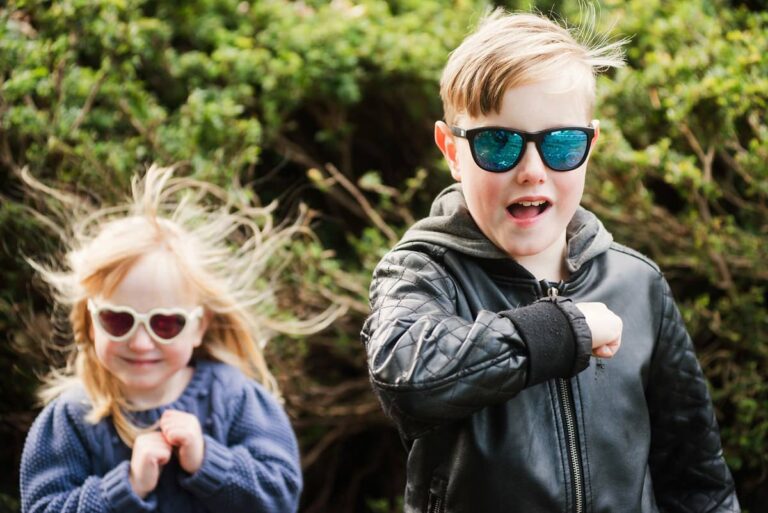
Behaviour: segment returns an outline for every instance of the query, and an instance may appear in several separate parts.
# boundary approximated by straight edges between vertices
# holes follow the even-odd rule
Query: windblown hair
[[[615,67],[624,66],[623,47],[627,40],[612,42],[596,38],[592,30],[583,28],[575,33],[540,15],[523,13],[511,15],[499,7],[482,19],[476,31],[468,36],[451,54],[443,72],[440,84],[440,94],[443,102],[445,121],[451,126],[459,115],[474,117],[500,111],[504,95],[509,89],[561,77],[565,74],[570,74],[573,89],[581,88],[584,95],[586,113],[590,117],[594,106],[596,73]]]
[[[43,402],[49,402],[74,385],[83,385],[92,405],[86,420],[95,423],[110,415],[121,438],[130,446],[144,427],[133,425],[128,414],[132,407],[121,395],[118,385],[96,356],[87,301],[90,297],[109,296],[141,257],[161,248],[170,254],[190,289],[196,294],[210,321],[201,345],[195,351],[194,357],[217,360],[234,365],[279,397],[278,386],[265,361],[262,349],[274,331],[300,335],[315,332],[327,326],[340,311],[334,306],[315,317],[304,321],[282,322],[269,317],[274,310],[274,255],[297,233],[311,235],[302,217],[289,226],[274,226],[273,219],[274,204],[264,207],[255,206],[245,191],[235,188],[227,192],[208,183],[186,178],[172,178],[173,169],[151,166],[143,179],[135,176],[132,181],[132,198],[124,205],[84,211],[74,216],[62,236],[66,245],[66,257],[62,269],[52,269],[35,262],[29,262],[51,287],[58,305],[68,309],[73,338],[65,368],[51,370],[39,394]],[[26,173],[24,178],[31,187],[70,205],[83,206],[82,200],[44,186]]]

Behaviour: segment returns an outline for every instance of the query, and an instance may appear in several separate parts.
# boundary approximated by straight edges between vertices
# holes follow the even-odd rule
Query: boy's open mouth
[[[507,211],[516,219],[529,219],[537,216],[544,212],[550,206],[549,202],[542,200],[536,201],[524,201],[512,203],[507,207]]]

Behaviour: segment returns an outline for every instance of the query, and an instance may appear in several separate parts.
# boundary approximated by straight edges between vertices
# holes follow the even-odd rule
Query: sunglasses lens
[[[521,153],[523,146],[523,138],[518,134],[507,130],[497,129],[491,129],[478,132],[473,139],[474,152],[477,163],[480,167],[488,171],[495,172],[505,171],[511,169],[518,159]]]
[[[186,321],[185,317],[179,314],[170,315],[156,314],[150,318],[149,324],[152,330],[157,337],[168,340],[173,338],[180,334],[183,329],[184,329]]]
[[[107,309],[103,309],[98,313],[99,322],[105,331],[110,335],[116,337],[121,337],[130,331],[134,323],[134,318],[131,313],[114,311]]]
[[[588,146],[588,137],[587,133],[577,130],[556,130],[546,134],[541,144],[542,156],[546,165],[554,170],[565,171],[574,169],[579,166],[586,154]]]

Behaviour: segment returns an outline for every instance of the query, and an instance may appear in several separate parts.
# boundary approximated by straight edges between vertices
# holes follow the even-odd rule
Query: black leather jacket
[[[594,251],[603,227],[592,215],[582,211],[580,221],[597,226],[569,226],[569,234],[590,232],[576,255],[569,239],[569,254],[579,266],[564,284],[541,283],[513,260],[465,254],[460,241],[473,231],[460,204],[440,213],[450,220],[431,232],[437,237],[407,237],[377,265],[371,288],[372,312],[362,331],[373,386],[384,408],[396,424],[409,451],[405,497],[405,512],[615,512],[740,512],[731,475],[723,459],[718,429],[706,382],[668,285],[656,265],[644,256],[610,241]],[[611,360],[589,358],[591,335],[576,307],[567,300],[540,300],[556,291],[561,299],[603,302],[623,319],[622,346]],[[586,250],[595,253],[586,261],[578,259]],[[437,243],[448,232],[446,245]]]

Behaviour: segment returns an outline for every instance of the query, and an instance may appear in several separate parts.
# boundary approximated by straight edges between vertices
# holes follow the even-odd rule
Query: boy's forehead
[[[499,75],[494,82],[486,84],[483,89],[478,88],[473,92],[451,97],[460,104],[446,105],[446,117],[454,116],[453,124],[458,124],[457,117],[492,117],[505,109],[509,103],[516,103],[525,107],[533,103],[537,105],[551,102],[558,98],[567,97],[568,101],[563,104],[562,108],[571,111],[575,108],[579,113],[579,125],[591,119],[595,96],[595,78],[591,69],[578,62],[567,62],[555,69],[551,68],[532,73],[525,69],[512,70],[508,73]],[[509,94],[520,90],[520,94]]]
[[[506,126],[528,131],[535,131],[560,126],[586,126],[591,118],[591,97],[584,87],[579,87],[561,77],[555,79],[540,81],[507,89],[501,98],[501,103],[496,110],[473,117],[464,112],[458,114],[456,124],[463,126]]]

